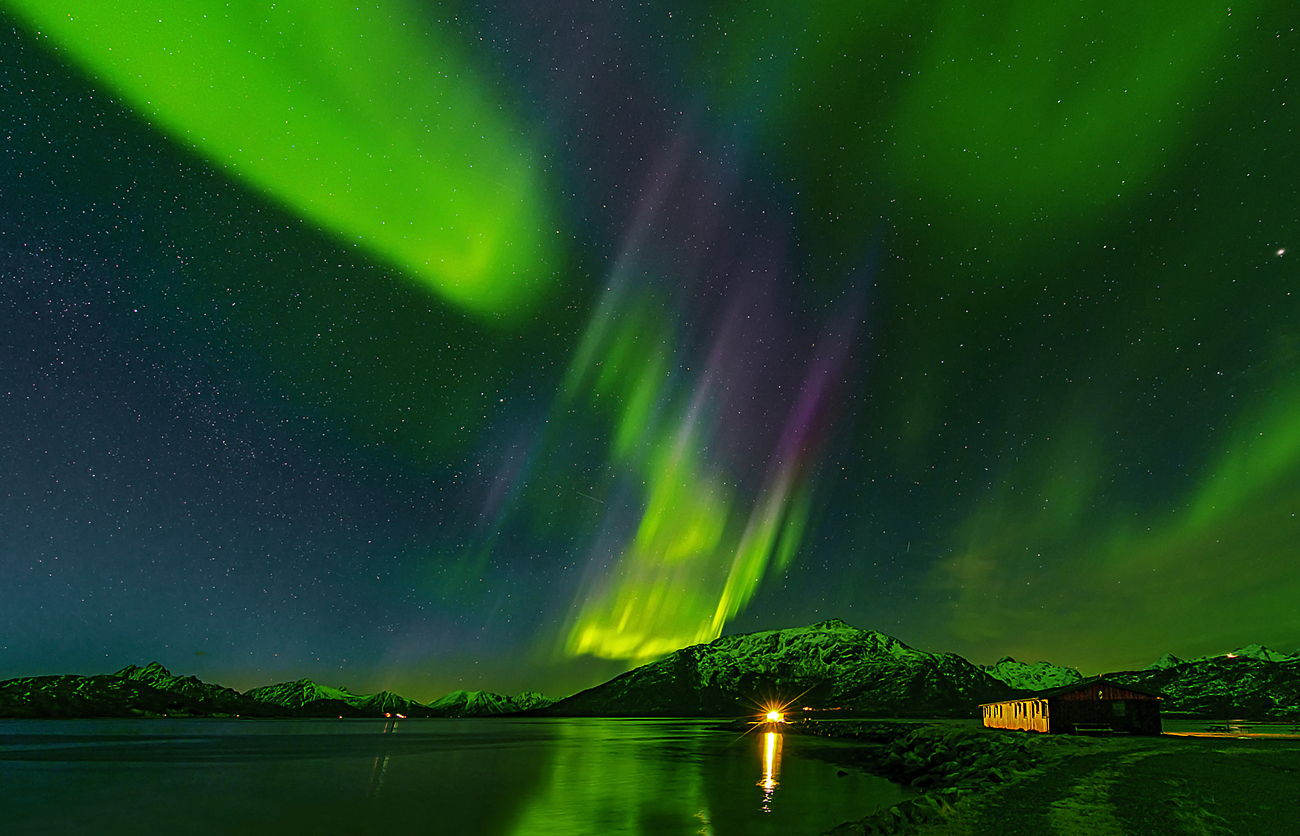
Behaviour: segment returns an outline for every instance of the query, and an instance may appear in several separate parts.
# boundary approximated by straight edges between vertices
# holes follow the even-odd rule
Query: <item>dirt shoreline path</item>
[[[958,803],[951,814],[920,826],[916,832],[928,836],[1037,836],[1051,834],[1064,836],[1296,836],[1300,833],[1300,741],[1177,737],[1084,740],[1061,749],[1062,757],[1044,765],[1040,774],[1029,775],[996,791]]]
[[[874,836],[878,834],[913,834],[937,836],[1300,836],[1300,739],[1238,739],[1222,737],[1068,737],[979,729],[957,735],[947,732],[949,741],[969,739],[973,749],[1018,753],[1019,766],[995,784],[970,777],[945,787],[917,787],[923,794],[892,810],[834,828],[831,836]],[[878,772],[871,762],[883,751],[878,741],[865,745],[857,756],[847,755],[845,763]],[[931,757],[925,773],[942,774],[946,768]],[[911,732],[908,745],[936,732]],[[902,738],[888,745],[898,752]]]

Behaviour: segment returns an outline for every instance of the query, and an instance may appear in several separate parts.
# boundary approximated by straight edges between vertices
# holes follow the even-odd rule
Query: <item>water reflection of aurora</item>
[[[843,821],[855,820],[902,798],[900,789],[881,778],[859,773],[838,777],[835,766],[811,757],[782,757],[809,740],[787,741],[777,731],[736,738],[733,733],[704,722],[606,721],[570,721],[555,727],[561,734],[544,781],[533,793],[511,834],[554,834],[560,836],[577,833],[696,834],[762,836],[821,832]]]
[[[127,833],[127,822],[148,821],[160,832],[188,833],[203,825],[210,831],[247,834],[317,833],[455,834],[459,836],[585,836],[589,834],[641,836],[810,836],[903,800],[903,791],[887,780],[855,771],[840,778],[830,762],[795,755],[826,741],[803,737],[769,741],[758,735],[743,738],[708,721],[464,719],[394,721],[172,720],[49,721],[74,734],[35,737],[13,745],[0,791],[7,832]]]

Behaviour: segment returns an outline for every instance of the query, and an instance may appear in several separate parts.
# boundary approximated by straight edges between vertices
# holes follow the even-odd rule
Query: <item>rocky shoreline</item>
[[[952,815],[956,805],[965,800],[984,795],[1041,771],[1046,765],[1060,758],[1070,743],[1062,738],[1003,731],[961,724],[935,722],[856,721],[790,723],[786,733],[814,735],[859,743],[849,748],[819,751],[816,755],[840,765],[864,770],[918,791],[918,795],[859,820],[837,825],[826,836],[893,836],[914,833],[920,826]]]

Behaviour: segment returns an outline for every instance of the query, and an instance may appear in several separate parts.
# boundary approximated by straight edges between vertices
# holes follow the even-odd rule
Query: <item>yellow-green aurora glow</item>
[[[1102,672],[1259,643],[1294,652],[1300,624],[1300,39],[1293,0],[1010,0],[999,5],[939,0],[425,2],[0,0],[0,335],[1,518],[17,533],[0,548],[0,621],[21,636],[0,649],[14,675],[148,662],[243,686],[305,676],[430,699],[455,688],[572,693],[636,663],[727,632],[794,627],[834,617],[984,663],[1006,655]]]
[[[751,496],[736,488],[725,467],[709,456],[717,432],[726,430],[727,418],[718,415],[718,391],[724,385],[725,369],[713,367],[684,382],[680,370],[674,374],[670,348],[680,342],[673,327],[643,293],[621,292],[627,277],[617,277],[591,322],[566,379],[562,409],[612,410],[611,466],[644,487],[631,541],[617,543],[613,562],[581,592],[578,611],[563,644],[566,653],[642,662],[691,644],[712,641],[753,596],[766,574],[787,567],[797,550],[807,516],[809,491],[804,463],[789,450],[775,452],[763,487]]]
[[[125,5],[91,0],[6,0],[7,5],[68,51],[77,62],[166,132],[345,240],[360,244],[462,308],[492,320],[517,318],[551,283],[554,233],[537,153],[476,72],[453,38],[397,0],[359,5],[331,0],[281,0],[275,3],[169,0]]]

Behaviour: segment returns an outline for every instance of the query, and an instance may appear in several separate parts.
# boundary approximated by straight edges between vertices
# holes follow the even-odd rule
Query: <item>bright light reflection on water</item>
[[[763,776],[758,785],[764,789],[762,808],[764,812],[770,813],[773,794],[778,784],[778,777],[780,769],[780,759],[783,740],[783,735],[773,732],[765,732],[763,736]]]
[[[811,836],[902,799],[900,789],[882,779],[853,772],[840,776],[835,766],[802,754],[837,743],[776,733],[742,736],[705,721],[465,719],[381,721],[246,721],[192,720],[82,721],[0,721],[0,804],[7,833],[138,833],[139,823],[189,834],[285,834],[319,830],[390,836],[409,833],[484,836],[603,834],[742,836]]]

